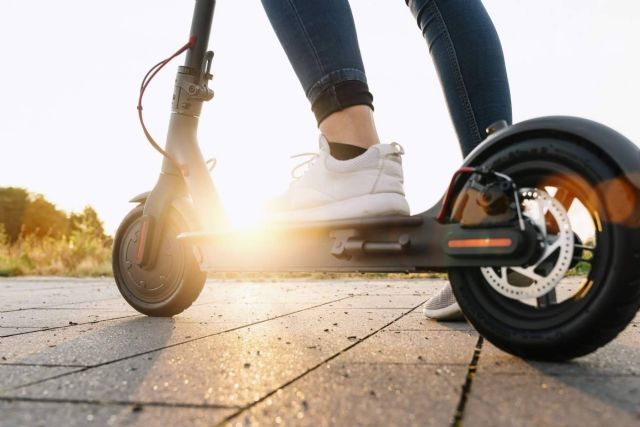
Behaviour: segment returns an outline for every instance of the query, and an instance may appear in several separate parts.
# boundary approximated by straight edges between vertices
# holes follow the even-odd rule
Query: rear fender
[[[561,139],[580,141],[596,152],[600,157],[608,159],[627,179],[636,189],[640,189],[640,149],[628,139],[613,129],[593,121],[581,118],[566,116],[551,116],[528,120],[505,128],[492,133],[488,138],[468,155],[464,162],[464,166],[478,166],[497,151],[503,149],[506,145],[533,137],[555,137]]]

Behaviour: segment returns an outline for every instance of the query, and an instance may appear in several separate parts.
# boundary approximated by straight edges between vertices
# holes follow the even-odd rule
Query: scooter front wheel
[[[536,260],[529,265],[517,267],[454,268],[449,270],[449,277],[457,300],[466,317],[482,335],[499,348],[521,357],[548,360],[565,360],[588,354],[612,340],[629,324],[640,306],[640,269],[638,263],[640,248],[638,232],[638,192],[608,159],[591,151],[588,144],[556,137],[538,138],[516,142],[486,158],[482,165],[510,176],[530,199],[521,202],[526,219],[536,224],[541,247]]]
[[[201,272],[194,256],[189,247],[178,240],[177,235],[188,230],[187,222],[173,207],[165,214],[164,224],[158,224],[162,229],[158,245],[156,258],[150,267],[141,268],[136,261],[144,205],[138,205],[124,219],[115,235],[112,260],[114,277],[120,292],[127,302],[138,311],[149,316],[168,317],[181,313],[193,303],[200,293],[206,280],[206,274]]]

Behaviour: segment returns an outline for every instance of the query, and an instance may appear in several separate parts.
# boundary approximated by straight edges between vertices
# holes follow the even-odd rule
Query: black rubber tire
[[[449,276],[457,301],[470,323],[493,344],[505,351],[524,358],[547,360],[566,360],[588,354],[611,341],[628,325],[640,307],[640,249],[638,227],[638,193],[603,156],[598,156],[588,149],[588,145],[577,141],[541,137],[534,140],[519,141],[487,158],[482,165],[510,175],[519,186],[533,187],[544,176],[545,183],[552,182],[570,189],[599,216],[602,231],[596,231],[597,243],[592,266],[584,293],[547,308],[537,308],[502,296],[487,283],[478,268],[464,268],[450,269]],[[616,213],[624,206],[629,207],[623,219]]]
[[[190,248],[177,240],[177,234],[188,230],[187,223],[177,210],[171,209],[165,216],[158,254],[158,259],[152,268],[143,270],[135,264],[134,260],[143,209],[143,205],[139,205],[129,212],[120,225],[115,236],[113,250],[112,264],[114,277],[120,292],[127,302],[138,311],[149,316],[164,317],[171,317],[184,311],[198,298],[206,280],[206,274],[200,271],[198,264]]]

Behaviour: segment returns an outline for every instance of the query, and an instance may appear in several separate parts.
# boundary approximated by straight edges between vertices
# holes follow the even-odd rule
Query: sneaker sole
[[[348,199],[317,207],[292,211],[280,212],[274,216],[274,220],[281,222],[309,222],[352,219],[356,218],[382,216],[392,216],[397,215],[408,216],[410,212],[408,204],[404,196],[396,193],[380,193],[376,194],[370,194]]]
[[[454,321],[461,320],[465,319],[459,306],[456,302],[454,304],[444,307],[440,309],[427,309],[426,306],[423,310],[424,315],[429,318],[435,320]]]

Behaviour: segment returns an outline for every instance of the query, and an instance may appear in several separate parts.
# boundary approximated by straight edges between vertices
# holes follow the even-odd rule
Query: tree
[[[109,246],[112,238],[106,234],[103,224],[94,208],[87,205],[82,212],[69,214],[58,209],[41,194],[29,194],[26,189],[9,187],[0,189],[0,226],[3,227],[7,242],[11,244],[17,240],[21,234],[25,236],[31,235],[38,237],[50,236],[54,238],[66,237],[72,240],[85,239],[103,246]]]
[[[22,233],[26,235],[33,234],[39,237],[48,235],[56,238],[68,234],[69,220],[65,212],[58,210],[55,205],[45,199],[43,195],[38,194],[30,196],[22,219]]]
[[[24,212],[28,203],[28,193],[24,188],[9,187],[7,188],[0,188],[0,223],[4,225],[4,229],[9,243],[14,242],[19,236],[23,222]]]
[[[101,243],[106,243],[110,242],[110,237],[105,233],[103,224],[94,208],[87,205],[81,213],[72,213],[69,218],[69,235],[72,236],[78,233],[82,233],[98,239]]]

